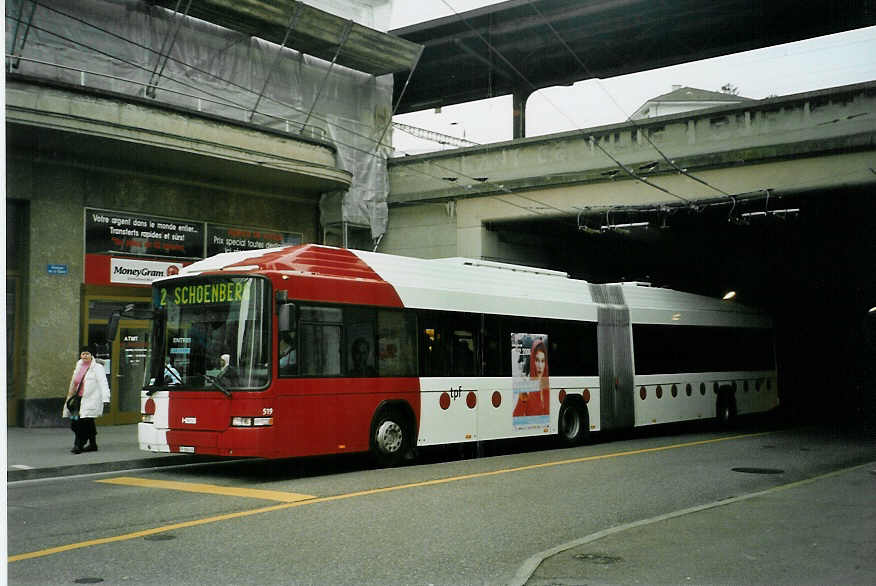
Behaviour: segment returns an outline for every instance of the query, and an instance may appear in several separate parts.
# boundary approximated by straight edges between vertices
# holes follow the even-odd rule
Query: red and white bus
[[[154,323],[148,380],[141,397],[140,448],[148,451],[283,458],[322,454],[372,451],[383,464],[394,464],[420,446],[557,434],[570,445],[583,441],[589,432],[709,418],[728,420],[739,414],[767,411],[779,404],[771,323],[766,315],[738,304],[637,283],[594,284],[570,278],[562,272],[461,258],[429,260],[312,245],[219,254],[185,267],[176,275],[153,282]]]

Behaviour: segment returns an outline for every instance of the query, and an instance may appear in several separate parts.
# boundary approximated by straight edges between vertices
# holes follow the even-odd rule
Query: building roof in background
[[[638,119],[683,111],[756,101],[746,97],[724,92],[718,92],[688,87],[673,86],[673,90],[669,92],[650,99],[641,105],[629,118]]]
[[[729,93],[712,91],[689,87],[673,88],[673,90],[665,94],[649,99],[648,102],[655,103],[678,102],[717,102],[736,103],[748,101],[755,101],[749,98]]]

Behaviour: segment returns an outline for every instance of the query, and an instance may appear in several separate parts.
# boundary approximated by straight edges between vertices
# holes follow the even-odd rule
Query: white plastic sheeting
[[[388,178],[386,159],[391,152],[389,129],[379,149],[377,143],[390,120],[393,75],[377,77],[343,67],[273,44],[135,0],[58,0],[37,4],[27,0],[6,0],[6,53],[22,57],[18,60],[7,58],[7,71],[30,76],[148,98],[163,103],[304,136],[325,139],[337,145],[339,167],[352,173],[352,185],[346,193],[324,194],[320,205],[323,224],[339,221],[371,227],[372,238],[377,239],[386,231]]]

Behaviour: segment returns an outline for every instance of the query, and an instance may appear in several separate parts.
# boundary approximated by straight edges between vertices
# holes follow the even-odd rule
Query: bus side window
[[[280,376],[294,376],[298,374],[297,321],[296,309],[294,303],[284,303],[279,307],[278,318],[278,368]]]
[[[298,309],[297,361],[299,362],[299,373],[303,376],[340,376],[342,368],[343,312],[341,307],[313,305],[300,305]]]
[[[279,331],[278,352],[278,358],[279,372],[281,376],[292,376],[297,375],[298,371],[297,354],[297,340],[296,331],[293,330]]]
[[[453,360],[453,376],[476,376],[479,370],[476,358],[477,354],[476,349],[476,343],[478,337],[476,329],[469,327],[454,329],[452,350]]]
[[[302,324],[300,329],[301,337],[301,358],[303,366],[301,374],[307,376],[337,376],[341,374],[341,351],[342,329],[341,325],[323,324]]]
[[[377,312],[378,324],[378,348],[379,372],[381,376],[416,376],[416,355],[417,347],[415,314],[411,311],[381,310]]]
[[[503,333],[502,318],[494,315],[486,315],[484,319],[483,346],[484,376],[510,376],[510,355],[509,336]]]
[[[420,376],[428,377],[447,376],[450,362],[448,343],[442,314],[438,312],[422,311],[418,315],[419,330]]]
[[[477,376],[480,370],[480,315],[452,312],[434,312],[428,311],[419,313],[420,348],[420,375],[429,377],[450,376]]]

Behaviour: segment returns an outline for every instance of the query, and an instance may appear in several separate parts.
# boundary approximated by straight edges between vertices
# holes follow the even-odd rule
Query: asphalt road
[[[416,463],[393,469],[371,469],[363,457],[321,458],[273,462],[255,461],[16,482],[8,485],[9,584],[66,584],[99,580],[110,584],[509,584],[519,580],[521,566],[539,553],[611,528],[800,481],[859,464],[876,461],[876,442],[818,429],[773,429],[765,425],[730,432],[699,428],[661,430],[663,434],[638,433],[573,449],[556,449],[544,442],[490,445],[484,458],[461,457],[456,449],[425,452]],[[708,556],[709,527],[702,530],[700,555]],[[647,575],[624,577],[628,582],[649,582]],[[666,539],[657,531],[651,540]]]

